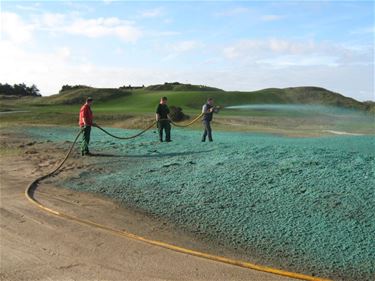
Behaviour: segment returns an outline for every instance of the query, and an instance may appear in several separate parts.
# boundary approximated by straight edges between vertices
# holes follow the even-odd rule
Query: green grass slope
[[[137,113],[153,111],[161,96],[167,96],[169,100],[169,104],[182,107],[185,111],[194,111],[199,110],[208,97],[214,98],[217,104],[223,107],[236,105],[251,104],[308,104],[334,106],[369,111],[373,111],[373,104],[363,103],[334,92],[318,87],[298,87],[281,89],[277,88],[272,88],[249,92],[231,91],[225,91],[215,88],[206,86],[183,84],[176,82],[150,86],[140,89],[131,89],[97,88],[87,87],[65,90],[56,95],[19,101],[15,100],[7,101],[6,104],[21,105],[33,105],[37,106],[50,105],[60,106],[73,105],[79,105],[83,103],[86,97],[90,96],[94,98],[96,110],[111,112],[124,111]],[[5,101],[0,100],[0,104],[4,105]]]
[[[81,88],[63,91],[58,94],[46,97],[41,100],[37,100],[36,103],[41,104],[60,104],[66,105],[79,104],[83,102],[87,97],[92,97],[95,101],[100,102],[106,101],[108,100],[120,98],[131,95],[131,92],[126,90],[110,88],[95,88],[87,87],[85,88]]]
[[[143,112],[153,110],[161,96],[167,96],[169,100],[169,104],[179,106],[188,111],[192,111],[199,110],[208,97],[214,98],[216,103],[223,107],[246,104],[307,104],[331,106],[362,110],[368,110],[368,106],[358,101],[330,91],[322,88],[314,87],[301,87],[281,89],[275,88],[265,89],[257,91],[247,92],[225,91],[212,89],[210,90],[200,90],[195,89],[187,90],[178,90],[174,87],[170,90],[161,87],[157,90],[152,90],[148,87],[144,89],[133,90],[131,95],[122,96],[118,96],[97,105],[100,110],[104,110],[110,108],[115,111],[121,110],[125,110],[133,112]]]
[[[280,89],[276,88],[272,88],[249,92],[225,91],[211,87],[182,84],[169,83],[162,85],[154,85],[146,88],[129,91],[114,89],[100,89],[90,88],[71,91],[47,98],[57,103],[71,104],[77,101],[82,100],[84,96],[93,96],[96,101],[103,102],[110,106],[123,106],[132,105],[146,109],[151,109],[161,96],[167,96],[171,104],[193,109],[199,108],[205,101],[209,97],[214,98],[219,105],[226,106],[245,104],[313,104],[333,106],[365,110],[366,106],[360,102],[337,93],[318,87],[300,87]]]
[[[330,91],[323,88],[315,87],[296,87],[294,88],[287,88],[283,89],[285,95],[295,103],[312,104],[318,104],[325,105],[342,107],[365,110],[366,108],[363,103],[359,102],[354,99],[341,95],[341,94]]]

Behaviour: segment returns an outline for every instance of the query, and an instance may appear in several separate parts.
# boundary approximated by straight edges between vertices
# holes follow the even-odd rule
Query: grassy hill
[[[37,101],[38,104],[55,104],[66,105],[81,104],[88,96],[93,97],[95,101],[100,102],[109,101],[107,100],[122,98],[128,96],[132,94],[130,91],[126,90],[110,88],[99,88],[85,87],[81,88],[63,91],[58,94],[46,97],[41,100]]]
[[[85,86],[63,90],[58,94],[46,97],[31,99],[10,100],[0,99],[1,108],[5,108],[7,104],[20,105],[43,106],[47,105],[52,106],[65,106],[74,105],[78,106],[83,103],[86,97],[90,96],[94,98],[96,110],[103,111],[111,111],[144,112],[153,111],[161,96],[167,96],[171,105],[179,106],[188,111],[194,111],[199,110],[208,97],[214,98],[216,103],[224,107],[236,105],[251,104],[300,104],[332,106],[369,111],[374,111],[374,103],[363,103],[334,92],[318,87],[299,87],[279,89],[280,88],[272,88],[249,92],[228,91],[206,86],[176,83],[166,83],[159,85],[154,85],[139,89],[94,88]]]
[[[365,104],[355,100],[325,89],[316,87],[300,87],[280,89],[278,88],[272,88],[249,92],[229,91],[224,91],[216,88],[186,84],[174,83],[166,83],[162,85],[154,85],[141,89],[124,89],[94,88],[88,87],[69,90],[64,91],[56,95],[35,99],[31,104],[38,105],[80,105],[85,99],[85,97],[90,96],[94,98],[96,109],[102,111],[116,111],[145,112],[153,110],[161,96],[167,96],[169,99],[169,104],[179,106],[187,110],[197,111],[209,96],[214,98],[217,104],[221,105],[222,107],[245,104],[308,104],[332,106],[363,110],[369,110],[375,105],[371,104]]]

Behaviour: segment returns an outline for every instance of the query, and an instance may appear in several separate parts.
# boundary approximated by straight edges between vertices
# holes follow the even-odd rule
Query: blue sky
[[[150,1],[106,1],[1,1],[0,82],[36,84],[44,95],[56,94],[63,84],[82,84],[100,87],[118,87],[125,84],[144,85],[176,81],[195,84],[202,84],[230,90],[255,90],[272,87],[319,86],[359,100],[374,100],[374,1],[193,1],[170,1],[166,2]]]

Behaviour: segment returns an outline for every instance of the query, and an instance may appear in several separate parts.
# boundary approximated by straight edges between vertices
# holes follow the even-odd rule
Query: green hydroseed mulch
[[[103,157],[103,173],[82,172],[79,178],[72,179],[62,184],[74,189],[101,193],[121,201],[127,206],[141,209],[153,215],[166,219],[208,241],[218,242],[227,247],[243,251],[267,264],[288,270],[340,280],[374,280],[375,270],[375,136],[343,136],[311,138],[291,138],[257,134],[214,132],[214,143],[200,143],[201,132],[177,129],[172,130],[172,143],[158,143],[156,132],[150,131],[136,139],[128,141],[114,140],[94,127],[92,135],[91,152],[114,154],[121,157]],[[25,130],[33,137],[62,143],[74,138],[76,130],[65,128],[31,128]],[[137,132],[110,128],[111,133],[124,136]]]

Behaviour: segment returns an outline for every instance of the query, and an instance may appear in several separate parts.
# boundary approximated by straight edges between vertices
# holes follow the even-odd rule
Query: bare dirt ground
[[[30,143],[10,134],[1,134],[2,151],[0,165],[1,186],[0,193],[0,280],[257,280],[292,280],[292,279],[215,262],[176,252],[118,236],[101,230],[57,217],[37,208],[26,199],[24,191],[31,180],[51,169],[63,155],[64,151],[46,143]],[[140,212],[123,208],[116,203],[90,194],[77,192],[53,186],[53,181],[46,180],[37,189],[35,197],[44,204],[54,209],[76,216],[158,240],[171,241],[175,244],[195,247],[198,242],[186,235],[170,228],[166,223],[153,220]],[[87,169],[90,165],[90,161],[75,155],[64,171],[66,176],[78,169]],[[208,246],[197,245],[201,249]]]

